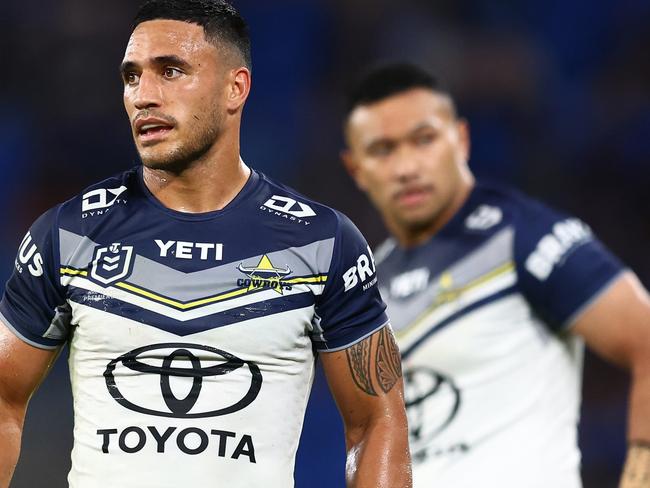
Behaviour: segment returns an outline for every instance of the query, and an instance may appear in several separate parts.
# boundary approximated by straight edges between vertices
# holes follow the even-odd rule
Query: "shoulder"
[[[59,216],[60,222],[64,227],[81,228],[94,221],[94,217],[108,213],[114,206],[125,204],[130,196],[135,192],[138,184],[137,168],[132,168],[91,185],[85,188],[75,196],[59,205]]]
[[[256,202],[261,210],[267,214],[267,218],[272,219],[279,225],[284,225],[289,232],[300,229],[304,232],[323,235],[321,237],[333,236],[347,229],[357,229],[348,217],[341,212],[308,197],[288,186],[278,182],[259,172],[261,182]]]

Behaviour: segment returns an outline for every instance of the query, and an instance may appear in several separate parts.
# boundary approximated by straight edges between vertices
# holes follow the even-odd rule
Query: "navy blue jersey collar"
[[[194,221],[198,221],[207,220],[219,217],[238,207],[256,192],[259,183],[261,179],[259,175],[255,170],[251,168],[251,173],[247,181],[244,186],[231,202],[228,203],[223,209],[202,213],[192,213],[177,211],[164,206],[151,192],[147,187],[143,180],[142,165],[137,170],[137,178],[139,188],[146,200],[159,210],[179,220]]]

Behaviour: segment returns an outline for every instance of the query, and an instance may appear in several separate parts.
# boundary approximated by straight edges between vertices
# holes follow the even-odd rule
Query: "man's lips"
[[[433,191],[433,187],[429,185],[425,185],[421,186],[415,186],[402,189],[395,193],[393,198],[399,205],[409,207],[416,206],[422,203],[425,199],[429,197]]]
[[[150,142],[163,139],[169,132],[174,129],[174,126],[165,120],[157,118],[143,118],[136,120],[135,127],[136,137],[142,142]]]

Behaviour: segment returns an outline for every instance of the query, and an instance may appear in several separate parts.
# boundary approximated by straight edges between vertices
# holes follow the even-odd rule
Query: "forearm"
[[[386,418],[370,424],[364,429],[346,433],[347,445],[346,479],[348,488],[408,488],[412,487],[411,474],[411,465],[406,432],[399,432],[395,427],[396,423],[394,419]]]
[[[629,441],[629,446],[620,486],[620,488],[650,488],[650,364],[645,364],[635,366],[632,371],[632,386],[630,396],[629,427],[628,437]]]
[[[650,487],[650,444],[634,442],[629,446],[623,473],[620,484],[620,488],[645,488]]]
[[[24,414],[8,407],[0,401],[0,488],[8,488],[19,456]]]

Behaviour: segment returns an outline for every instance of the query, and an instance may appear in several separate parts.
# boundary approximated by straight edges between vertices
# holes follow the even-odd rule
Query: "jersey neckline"
[[[235,209],[251,195],[254,194],[261,179],[258,172],[251,168],[251,172],[245,184],[239,192],[224,208],[208,212],[198,213],[193,213],[178,211],[167,207],[161,203],[147,187],[143,179],[143,169],[141,165],[136,172],[137,176],[138,186],[146,201],[161,211],[174,218],[187,221],[199,221],[208,220],[222,216]]]
[[[403,253],[411,254],[416,253],[423,249],[427,248],[435,239],[443,238],[449,235],[454,235],[465,226],[465,220],[473,210],[475,210],[477,204],[481,202],[485,191],[490,189],[490,185],[487,185],[477,182],[473,187],[466,199],[457,211],[440,229],[440,230],[431,236],[425,241],[413,247],[403,248],[392,235],[389,239],[393,241],[394,246],[390,253],[397,249]]]

